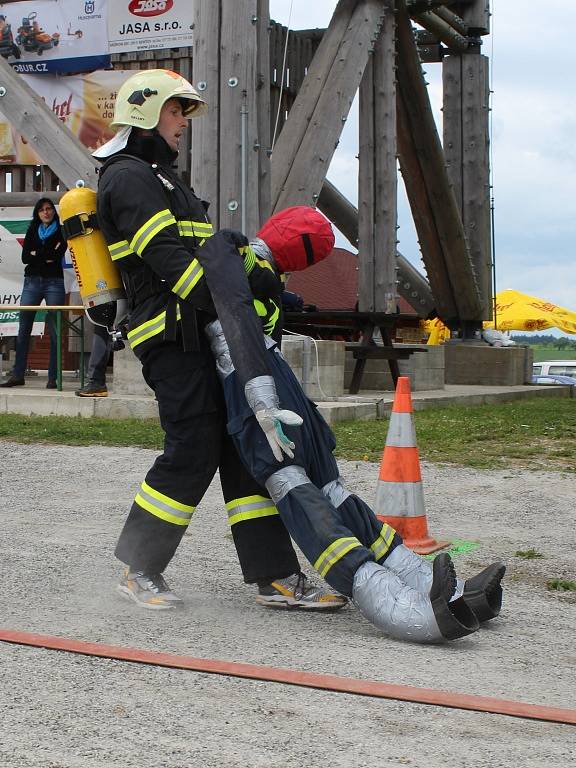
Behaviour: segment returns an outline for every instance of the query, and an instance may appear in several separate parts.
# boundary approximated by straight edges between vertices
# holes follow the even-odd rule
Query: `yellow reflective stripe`
[[[112,244],[108,246],[108,249],[112,260],[115,261],[125,257],[134,253],[135,252],[131,249],[127,240],[123,240]]]
[[[259,317],[265,317],[267,313],[267,311],[266,307],[262,301],[255,299],[253,301],[254,307]]]
[[[183,236],[210,237],[213,233],[213,228],[211,223],[207,222],[201,222],[186,220],[181,220],[177,221],[179,233]]]
[[[247,275],[250,275],[256,265],[256,256],[252,248],[248,245],[249,246],[243,246],[238,249],[244,260],[244,268]]]
[[[269,262],[264,259],[259,259],[261,258],[256,257],[256,263],[262,268],[268,269],[273,272],[274,272],[274,270],[272,266]],[[281,276],[284,276],[284,272],[283,275]]]
[[[165,521],[178,525],[187,526],[189,523],[195,510],[195,506],[183,504],[154,489],[144,481],[141,486],[139,493],[135,496],[135,502],[153,515]]]
[[[163,229],[171,225],[176,225],[176,221],[170,210],[164,209],[153,216],[141,226],[134,236],[130,244],[131,248],[140,256],[146,246],[154,236]]]
[[[271,499],[263,496],[256,495],[240,498],[226,503],[226,508],[228,512],[229,523],[231,527],[239,522],[277,515],[279,514]]]
[[[270,300],[270,302],[274,305],[275,309],[269,317],[264,325],[264,331],[266,335],[271,335],[277,323],[279,318],[280,312],[279,308],[274,301]]]
[[[172,290],[182,298],[186,298],[203,275],[203,269],[194,257],[188,267],[174,286]]]
[[[354,537],[344,537],[338,539],[331,544],[322,552],[313,565],[315,569],[319,572],[322,577],[329,571],[331,567],[346,555],[350,551],[355,548],[363,546],[359,540]]]
[[[166,311],[164,311],[154,318],[145,322],[128,332],[127,337],[132,349],[148,339],[164,331],[165,325]],[[176,320],[181,321],[181,315],[180,306],[176,307]]]
[[[385,556],[389,549],[395,534],[395,530],[387,524],[384,524],[382,528],[379,536],[373,543],[370,548],[374,553],[376,560],[380,560]]]
[[[185,237],[190,237],[194,236],[194,231],[192,226],[192,222],[182,221],[178,221],[177,223],[180,236]]]
[[[210,222],[192,221],[191,223],[193,228],[196,232],[200,233],[207,237],[213,234],[213,227]]]
[[[127,337],[133,349],[139,344],[151,337],[163,331],[165,328],[166,310],[155,317],[141,324],[128,332]]]

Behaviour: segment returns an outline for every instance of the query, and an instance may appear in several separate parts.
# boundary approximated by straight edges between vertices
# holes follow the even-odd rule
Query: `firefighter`
[[[292,456],[285,457],[281,467],[261,433],[234,366],[220,321],[216,320],[206,327],[226,397],[229,425],[239,453],[252,475],[267,488],[293,538],[311,563],[333,588],[352,598],[363,614],[387,634],[401,639],[422,642],[439,642],[468,635],[478,629],[480,623],[499,615],[502,596],[501,580],[506,567],[497,562],[466,582],[458,580],[448,554],[439,555],[432,565],[405,547],[399,534],[388,525],[379,521],[366,503],[346,489],[332,453],[335,443],[333,434],[312,403],[308,400],[273,339],[268,338],[269,366],[282,407],[301,415],[304,423],[296,430],[288,424],[286,432],[294,437],[296,445]],[[296,207],[272,216],[251,244],[257,258],[282,272],[302,269],[321,258],[328,223],[320,213],[308,208]],[[266,296],[259,294],[263,282],[249,275],[254,291],[265,306]],[[270,306],[280,305],[281,284],[277,277],[274,301]],[[268,324],[262,312],[265,331]]]
[[[144,378],[156,394],[164,437],[164,450],[148,472],[137,493],[114,552],[127,567],[117,589],[144,609],[162,610],[177,607],[183,602],[168,586],[163,574],[218,467],[232,531],[245,581],[259,585],[259,603],[273,607],[295,607],[314,610],[336,610],[346,605],[347,599],[304,579],[289,537],[267,492],[246,473],[226,433],[224,403],[203,327],[218,314],[226,332],[239,377],[255,409],[260,427],[281,455],[292,450],[282,430],[282,422],[298,424],[299,416],[279,410],[269,374],[264,344],[244,266],[255,260],[244,237],[228,230],[213,235],[206,204],[179,180],[172,168],[189,119],[207,112],[206,104],[187,80],[169,70],[146,70],[132,76],[119,88],[112,125],[118,130],[113,138],[93,154],[102,161],[97,198],[97,217],[111,256],[120,270],[129,302],[128,342],[142,364]],[[251,354],[241,354],[245,345]]]

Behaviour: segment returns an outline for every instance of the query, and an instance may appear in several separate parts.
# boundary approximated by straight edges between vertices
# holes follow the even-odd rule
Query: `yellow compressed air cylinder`
[[[60,200],[60,216],[67,241],[83,304],[89,318],[93,323],[105,326],[111,331],[126,313],[127,301],[120,273],[110,256],[107,244],[97,222],[96,213],[96,192],[86,186],[69,190]]]

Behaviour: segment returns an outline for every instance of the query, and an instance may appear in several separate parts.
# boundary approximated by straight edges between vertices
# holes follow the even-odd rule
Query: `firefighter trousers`
[[[381,563],[402,540],[394,529],[378,520],[368,504],[345,488],[332,452],[335,447],[334,435],[312,401],[307,398],[292,371],[276,347],[269,350],[269,367],[275,382],[281,408],[296,411],[304,420],[300,427],[283,426],[284,431],[295,444],[294,459],[287,458],[280,464],[275,460],[265,437],[247,403],[234,372],[223,381],[228,415],[228,429],[234,440],[239,454],[252,476],[267,488],[291,536],[318,573],[335,589],[351,597],[354,576],[360,565],[369,560]]]
[[[142,360],[144,377],[156,394],[161,424],[165,434],[163,452],[156,460],[139,488],[116,546],[115,555],[132,570],[153,573],[163,572],[174,555],[196,509],[218,469],[225,503],[244,579],[248,583],[264,584],[300,571],[300,567],[289,536],[269,495],[252,477],[240,461],[233,444],[225,429],[224,403],[212,356],[207,347],[199,352],[184,352],[177,343],[167,342],[143,353]]]

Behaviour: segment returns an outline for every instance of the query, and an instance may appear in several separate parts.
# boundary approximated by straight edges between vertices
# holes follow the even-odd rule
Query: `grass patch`
[[[549,590],[558,591],[565,591],[576,592],[576,581],[560,579],[553,579],[548,581],[547,581],[546,585]]]
[[[112,419],[50,416],[46,417],[26,416],[15,414],[3,414],[0,418],[0,439],[11,440],[24,443],[55,443],[71,445],[92,445],[97,444],[109,446],[132,446],[144,448],[160,449],[163,441],[163,432],[157,419]]]
[[[520,550],[515,552],[513,556],[524,559],[537,559],[544,558],[544,555],[532,548],[531,549],[523,551]]]
[[[512,403],[493,405],[439,407],[414,413],[419,452],[422,459],[433,462],[449,463],[485,469],[527,468],[576,472],[576,407],[572,399],[536,398]],[[132,446],[160,450],[164,436],[157,419],[112,419],[69,417],[43,417],[3,414],[0,418],[0,439],[29,443],[55,443],[78,445]],[[334,426],[338,444],[336,455],[343,459],[380,462],[390,422],[385,419],[372,422],[344,422]]]
[[[536,345],[532,346],[533,354],[533,360],[535,363],[553,360],[571,360],[576,359],[576,350],[572,349],[560,349],[550,346],[541,346]]]
[[[421,458],[429,461],[455,464],[486,469],[524,468],[576,472],[576,409],[573,399],[535,398],[510,403],[468,406],[453,405],[418,411],[414,415],[418,447]],[[345,422],[334,426],[338,444],[337,455],[345,459],[380,461],[385,443],[389,423],[387,419],[374,422]]]

